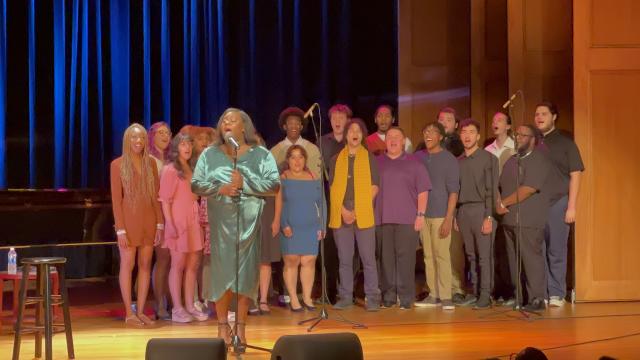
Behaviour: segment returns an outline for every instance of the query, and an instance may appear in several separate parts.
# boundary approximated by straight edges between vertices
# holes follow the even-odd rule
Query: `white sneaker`
[[[173,309],[172,312],[171,322],[184,323],[188,323],[193,321],[194,319],[192,315],[187,312],[185,308],[182,308],[178,309]]]
[[[209,310],[207,305],[206,304],[199,301],[195,301],[194,304],[194,308],[200,312],[207,314]]]
[[[208,320],[209,316],[201,311],[197,309],[192,310],[194,311],[188,311],[189,313],[195,320],[200,321],[204,321]]]
[[[549,306],[554,307],[561,307],[565,304],[565,300],[562,298],[558,296],[551,296],[549,300]]]

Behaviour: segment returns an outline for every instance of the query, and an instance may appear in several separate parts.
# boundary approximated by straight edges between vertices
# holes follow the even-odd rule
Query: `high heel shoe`
[[[290,302],[289,304],[290,310],[290,311],[296,313],[303,312],[305,307],[301,306],[297,308],[293,308],[293,307]]]
[[[246,347],[247,341],[246,343],[245,327],[245,323],[242,323],[238,322],[235,324],[237,333],[235,334],[237,335],[239,340],[239,344],[234,344],[232,343],[233,348],[232,352],[237,355],[244,354],[246,351]]]
[[[303,299],[302,303],[301,303],[304,308],[309,311],[314,311],[318,309],[312,304],[314,303],[312,302],[311,301],[312,305],[308,305]]]

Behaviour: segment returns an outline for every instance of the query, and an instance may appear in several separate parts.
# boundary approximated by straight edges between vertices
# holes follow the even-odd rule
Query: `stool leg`
[[[59,275],[57,272],[55,273],[51,273],[51,278],[53,286],[53,291],[52,293],[57,295],[61,295],[59,283]],[[59,316],[61,312],[61,308],[59,306],[55,306],[53,309],[54,313],[54,321],[55,323],[55,319]],[[56,271],[60,266],[56,265]]]
[[[4,295],[3,297],[4,291],[4,280],[2,279],[0,279],[0,332],[1,334],[2,326],[2,319],[3,307]],[[13,291],[15,293],[17,289],[14,286]]]
[[[45,324],[44,322],[45,345],[45,360],[52,360],[52,335],[53,331],[52,324],[52,317],[51,294],[52,296],[51,288],[50,267],[48,264],[44,264],[43,268],[44,272],[43,277],[45,282],[44,287],[44,316]]]
[[[19,360],[21,339],[22,328],[22,324],[24,312],[27,286],[29,271],[30,266],[24,263],[22,271],[22,279],[20,288],[20,292],[18,310],[18,314],[15,325],[15,331],[13,353],[12,360]],[[16,290],[14,288],[14,293]]]
[[[62,298],[63,303],[62,304],[67,347],[68,357],[70,360],[75,358],[73,341],[72,332],[71,321],[69,307],[69,303],[68,290],[66,286],[66,282],[65,265],[57,265],[57,271],[58,281],[60,289],[60,294]]]
[[[14,318],[18,317],[17,316],[17,312],[19,299],[19,291],[15,291],[20,288],[21,284],[21,279],[14,279],[13,282],[13,287],[14,289],[13,294],[12,313]]]
[[[44,317],[44,304],[42,300],[44,299],[44,283],[42,277],[43,270],[42,267],[44,265],[35,265],[36,269],[36,295],[41,301],[36,302],[35,315],[35,324],[36,328],[35,335],[35,358],[42,358],[42,337],[43,333],[41,329],[44,324],[43,315]]]

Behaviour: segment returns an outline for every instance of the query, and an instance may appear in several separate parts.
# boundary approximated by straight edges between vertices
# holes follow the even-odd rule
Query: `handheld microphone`
[[[224,137],[225,141],[230,143],[234,148],[238,149],[240,146],[238,142],[233,137],[231,131],[227,131],[224,135]]]
[[[309,117],[312,113],[314,108],[320,105],[317,103],[315,103],[311,105],[311,106],[304,115],[303,118],[305,118]]]
[[[519,91],[519,90],[511,96],[503,105],[502,108],[505,109],[510,105],[511,105],[512,101],[516,98]]]

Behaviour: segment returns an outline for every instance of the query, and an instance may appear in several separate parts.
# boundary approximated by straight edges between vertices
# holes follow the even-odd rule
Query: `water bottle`
[[[17,253],[13,247],[10,250],[8,254],[8,266],[7,270],[8,274],[16,274],[17,272]]]

